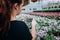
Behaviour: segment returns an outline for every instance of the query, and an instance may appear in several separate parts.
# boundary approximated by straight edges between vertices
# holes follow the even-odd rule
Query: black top
[[[26,24],[24,22],[20,21],[11,21],[11,25],[9,26],[11,26],[9,31],[8,34],[8,40],[31,40],[32,38],[31,33],[30,33],[28,28]]]

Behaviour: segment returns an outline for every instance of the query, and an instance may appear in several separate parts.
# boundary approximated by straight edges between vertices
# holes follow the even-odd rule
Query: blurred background
[[[35,18],[36,22],[37,20],[36,31],[36,40],[60,40],[60,0],[26,0],[22,9],[22,13],[21,11],[20,15],[19,15],[15,18],[20,21],[24,21],[27,25],[30,31],[31,31],[31,26],[32,18]]]

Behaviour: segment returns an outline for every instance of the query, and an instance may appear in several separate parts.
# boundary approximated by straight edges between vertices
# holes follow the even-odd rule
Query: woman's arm
[[[35,28],[36,24],[36,21],[33,17],[32,24],[32,28],[31,33],[33,38],[31,39],[34,40],[36,39],[36,32]]]
[[[32,40],[35,40],[36,38],[36,32],[35,28],[36,24],[36,21],[33,17],[32,24],[31,34],[32,36]],[[26,22],[28,21],[24,20],[25,23],[28,23]]]

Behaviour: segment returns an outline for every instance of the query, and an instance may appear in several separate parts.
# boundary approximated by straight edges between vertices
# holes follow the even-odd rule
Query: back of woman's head
[[[3,30],[2,35],[1,37],[4,38],[4,36],[8,36],[6,35],[10,27],[10,21],[11,13],[10,13],[12,9],[12,7],[16,2],[19,6],[22,2],[22,0],[0,0],[0,30],[1,32]],[[1,30],[1,29],[2,29],[2,30]]]

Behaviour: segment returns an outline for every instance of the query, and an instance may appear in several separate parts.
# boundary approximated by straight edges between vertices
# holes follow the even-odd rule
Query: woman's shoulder
[[[11,24],[10,24],[12,31],[14,29],[18,30],[22,30],[27,28],[27,25],[22,21],[14,20],[16,21],[11,21]]]
[[[18,26],[16,27],[22,26],[22,27],[26,26],[25,22],[16,20],[12,21],[11,22],[11,26]]]
[[[14,20],[15,21],[11,21],[11,23],[18,24],[25,24],[25,22],[24,21]]]

